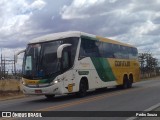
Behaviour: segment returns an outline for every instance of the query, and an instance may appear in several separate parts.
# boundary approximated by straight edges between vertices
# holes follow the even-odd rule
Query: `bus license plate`
[[[43,90],[35,90],[35,93],[39,93],[38,94],[43,92],[41,91]]]

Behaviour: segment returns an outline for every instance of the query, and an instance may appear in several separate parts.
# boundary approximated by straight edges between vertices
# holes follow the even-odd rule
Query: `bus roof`
[[[57,33],[49,34],[39,37],[36,38],[31,40],[29,43],[29,44],[38,43],[53,41],[59,39],[61,39],[71,37],[79,37],[83,36],[87,37],[91,39],[97,39],[97,40],[110,43],[123,45],[124,46],[134,47],[134,46],[127,44],[121,42],[106,38],[94,35],[93,34],[89,34],[84,32],[76,31],[69,31],[67,32],[61,32]]]
[[[82,35],[92,37],[96,38],[95,37],[97,36],[90,34],[78,31],[69,31],[67,32],[61,32],[57,33],[49,34],[39,37],[36,38],[31,40],[29,43],[29,44],[32,43],[38,43],[50,41],[54,41],[54,40],[66,38],[71,37],[80,37]]]

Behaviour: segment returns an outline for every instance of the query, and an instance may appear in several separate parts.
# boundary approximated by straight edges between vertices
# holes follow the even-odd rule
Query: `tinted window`
[[[74,37],[76,38],[72,37],[73,38],[67,38],[67,39],[63,41],[63,44],[67,43],[66,44],[68,43],[73,45],[71,47],[67,47],[67,51],[69,51],[69,55],[72,56],[69,58],[71,58],[70,62],[70,66],[73,66],[74,62],[77,49],[78,41],[79,43],[79,38]]]
[[[88,38],[81,38],[80,56],[81,57],[97,57],[110,58],[127,59],[133,59],[137,58],[137,53],[138,53],[136,48],[129,47],[120,45],[119,44],[115,44],[104,42],[103,42],[96,40],[92,40]]]
[[[61,39],[57,41],[47,42],[42,44],[42,51],[41,55],[42,53],[41,64],[39,65],[43,66],[40,68],[43,68],[46,74],[49,73],[53,73],[59,71],[59,65],[57,55],[57,50],[60,45],[65,44],[72,44],[72,46],[71,47],[67,47],[63,49],[62,60],[63,58],[63,66],[65,70],[68,69],[73,66],[76,52],[77,45],[78,43],[78,39],[80,38],[64,38],[66,39]]]
[[[100,41],[85,39],[87,38],[81,38],[81,44],[80,53],[80,57],[100,57],[101,56],[102,48],[99,52],[99,47],[103,45],[99,42]]]
[[[121,53],[122,59],[128,59],[129,58],[128,55],[128,47],[124,46],[121,46]]]
[[[112,44],[110,43],[103,43],[103,57],[108,58],[113,58],[114,57],[114,53]]]
[[[129,58],[133,59],[131,58],[136,59],[138,56],[138,52],[136,48],[131,48],[129,56]]]

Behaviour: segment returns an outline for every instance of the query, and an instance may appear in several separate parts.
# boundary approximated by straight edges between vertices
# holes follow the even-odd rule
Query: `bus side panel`
[[[94,67],[92,63],[90,58],[89,57],[85,57],[87,58],[84,58],[80,60],[78,60],[74,69],[76,69],[77,73],[76,71],[76,87],[78,91],[79,89],[79,84],[81,79],[83,78],[87,78],[88,80],[89,89],[92,89],[97,87],[96,82],[95,76],[94,78],[93,76],[97,73],[94,73]]]
[[[131,73],[133,76],[133,82],[137,82],[135,81],[139,80],[139,65],[137,61],[137,60],[118,59],[110,58],[99,58],[93,57],[95,58],[86,57],[79,61],[78,62],[77,66],[78,65],[77,69],[79,74],[77,74],[78,82],[76,79],[77,83],[77,88],[79,91],[79,82],[82,77],[86,77],[88,80],[89,85],[89,89],[99,88],[113,86],[118,85],[122,85],[123,83],[123,78],[125,74],[127,74],[128,78]]]
[[[108,63],[107,59],[103,58],[93,58],[87,57],[79,61],[77,65],[79,66],[77,68],[78,72],[89,72],[89,74],[87,75],[83,74],[85,75],[79,75],[79,78],[86,77],[87,77],[89,86],[89,89],[93,89],[105,87],[117,85],[116,80],[115,82],[115,77],[110,66],[109,61]],[[79,83],[76,84],[79,85]],[[76,78],[78,78],[77,76]]]
[[[72,69],[67,71],[61,75],[60,75],[59,79],[60,77],[63,83],[63,93],[70,93],[76,91],[75,80],[75,71],[76,70]]]
[[[116,80],[115,82],[116,78],[113,72],[112,73],[112,68],[110,67],[112,67],[106,58],[91,58],[92,62],[93,63],[95,68],[94,67],[94,71],[97,73],[92,75],[98,75],[96,76],[97,80],[96,78],[97,81],[96,81],[98,85],[98,88],[108,87],[112,86],[117,85]]]
[[[112,69],[113,72],[116,77],[116,82],[117,80],[118,85],[122,85],[123,83],[123,78],[126,73],[129,79],[129,75],[131,74],[133,75],[133,79],[134,81],[132,82],[136,82],[139,81],[139,65],[137,60],[118,59],[108,58],[109,64],[111,65]]]

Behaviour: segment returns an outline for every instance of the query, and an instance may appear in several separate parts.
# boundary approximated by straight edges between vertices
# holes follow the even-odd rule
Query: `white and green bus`
[[[139,65],[137,57],[138,52],[136,47],[123,43],[109,39],[82,32],[76,31],[72,31],[68,32],[65,32],[50,34],[40,37],[34,39],[28,43],[27,47],[24,51],[24,55],[22,71],[23,71],[23,76],[21,84],[21,88],[24,94],[39,95],[45,95],[48,99],[56,95],[75,93],[82,97],[85,96],[87,91],[96,89],[114,86],[121,86],[125,88],[130,88],[134,82],[139,81]]]

